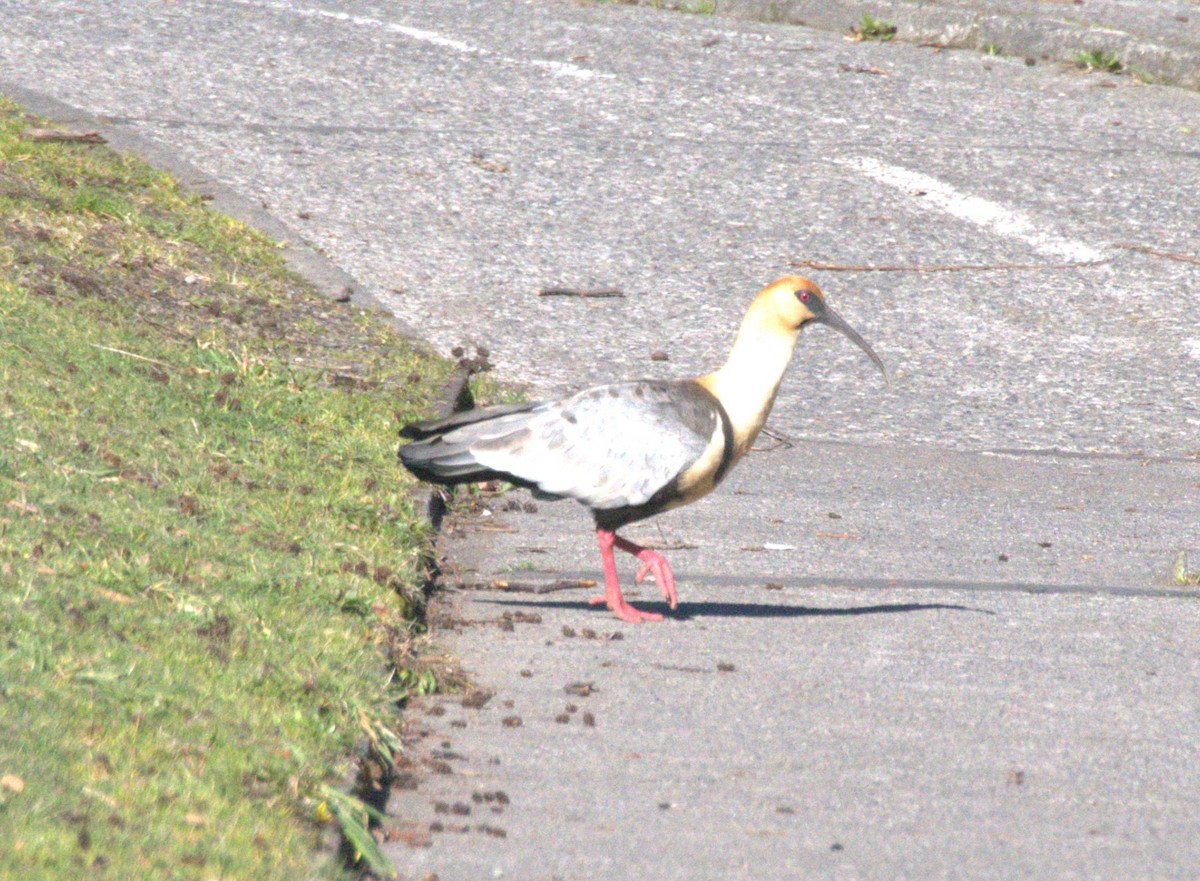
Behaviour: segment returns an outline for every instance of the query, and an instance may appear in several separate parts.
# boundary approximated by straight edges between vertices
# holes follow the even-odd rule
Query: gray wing
[[[597,510],[644,504],[701,456],[719,429],[721,419],[714,400],[702,387],[690,382],[641,381],[597,387],[558,402],[544,404],[526,413],[503,416],[486,424],[486,435],[475,438],[467,445],[472,457],[485,467],[510,474],[534,484],[543,493],[576,499]],[[456,440],[451,432],[446,441]]]

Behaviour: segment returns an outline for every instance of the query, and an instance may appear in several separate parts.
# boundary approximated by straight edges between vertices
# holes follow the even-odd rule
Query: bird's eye
[[[800,289],[795,292],[795,296],[802,302],[805,303],[809,302],[810,298],[810,292],[806,289]]]

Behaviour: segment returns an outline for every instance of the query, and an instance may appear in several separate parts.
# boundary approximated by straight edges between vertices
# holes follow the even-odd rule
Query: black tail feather
[[[399,434],[403,438],[419,441],[428,439],[460,427],[501,416],[528,411],[537,406],[538,402],[498,405],[462,411],[445,418],[410,423],[401,428]]]

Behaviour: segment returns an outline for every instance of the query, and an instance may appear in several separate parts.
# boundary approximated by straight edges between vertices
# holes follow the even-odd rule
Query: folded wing
[[[408,435],[425,438],[402,447],[399,455],[407,467],[422,478],[444,483],[462,483],[499,477],[530,487],[547,496],[573,498],[596,510],[643,505],[700,457],[720,429],[720,416],[710,395],[692,382],[639,381],[598,387],[557,402],[483,409],[460,414],[442,422],[421,423]]]

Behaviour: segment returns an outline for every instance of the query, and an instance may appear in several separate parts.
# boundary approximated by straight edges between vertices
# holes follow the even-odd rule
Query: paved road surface
[[[493,698],[484,708],[422,718],[430,733],[415,749],[465,756],[396,797],[394,811],[414,823],[442,822],[429,848],[394,847],[406,876],[545,878],[1188,878],[1199,863],[1196,659],[1200,606],[1168,577],[1179,550],[1200,562],[1200,264],[1195,182],[1200,178],[1200,94],[979,54],[843,41],[837,34],[605,4],[526,2],[323,3],[318,0],[166,3],[0,1],[0,79],[50,94],[158,141],[210,175],[262,203],[443,349],[462,343],[487,346],[500,376],[548,394],[615,377],[689,375],[719,363],[751,293],[801,258],[843,264],[1032,266],[1027,269],[812,274],[893,369],[894,390],[886,392],[863,355],[834,333],[806,332],[771,424],[793,444],[752,456],[710,500],[629,531],[667,544],[680,579],[681,613],[661,626],[628,627],[582,605],[586,592],[463,592],[452,599],[460,619],[495,622],[503,612],[541,615],[541,623],[466,626],[446,639]],[[561,505],[510,513],[501,499],[488,517],[465,521],[445,540],[466,581],[542,584],[598,574],[583,513]],[[547,284],[620,286],[624,299],[538,298]],[[562,626],[624,635],[621,641],[563,637]],[[562,692],[572,681],[596,684],[586,699]]]

